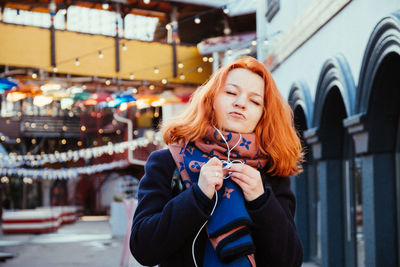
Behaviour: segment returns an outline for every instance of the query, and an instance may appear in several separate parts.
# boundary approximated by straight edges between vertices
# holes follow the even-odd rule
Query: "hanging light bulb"
[[[213,57],[209,57],[208,60],[211,64],[214,60]]]
[[[181,74],[180,77],[181,80],[185,80],[185,75],[183,74]]]
[[[254,40],[250,43],[254,46],[258,45],[257,44],[257,41],[255,40]]]
[[[127,45],[126,47],[125,43],[122,44],[122,48],[125,52],[127,49]]]
[[[194,21],[196,24],[200,24],[201,22],[201,20],[199,16],[196,16],[194,20]]]
[[[54,73],[58,72],[58,68],[56,67],[55,67],[53,68],[53,72],[56,72]]]
[[[149,87],[150,90],[154,90],[155,88],[155,87],[152,83]]]
[[[75,65],[77,66],[81,65],[80,64],[79,58],[76,58],[75,61]]]
[[[224,34],[226,35],[230,35],[231,33],[231,28],[228,26],[224,28]]]
[[[197,69],[197,72],[201,73],[203,70],[203,68],[199,66]]]
[[[163,80],[161,81],[163,84],[167,84],[167,79],[163,78],[165,79],[161,79]]]
[[[204,56],[202,60],[204,61],[202,62],[207,62],[208,61],[208,57]]]
[[[225,5],[223,8],[223,12],[226,14],[230,13],[229,12],[229,10],[227,6]]]
[[[134,80],[135,77],[134,74],[130,73],[130,80]]]
[[[35,79],[37,78],[37,73],[32,73],[32,78]]]
[[[111,84],[111,81],[110,80],[106,80],[105,84],[107,85],[107,86]]]
[[[159,73],[159,69],[156,67],[154,67],[154,73],[157,74]]]
[[[105,0],[102,5],[102,8],[105,10],[109,9],[109,5]]]
[[[152,1],[148,0],[144,0],[142,1],[146,4],[148,4]]]
[[[102,52],[103,51],[99,51],[98,53],[98,57],[101,59],[105,57],[104,56]]]

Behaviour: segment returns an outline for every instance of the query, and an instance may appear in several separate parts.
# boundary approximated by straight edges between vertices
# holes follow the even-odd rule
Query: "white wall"
[[[365,49],[371,33],[378,22],[383,18],[395,11],[400,9],[400,0],[384,0],[380,1],[372,0],[353,0],[321,29],[296,51],[283,62],[273,73],[277,85],[283,96],[287,99],[291,85],[297,81],[305,81],[309,87],[312,98],[314,99],[317,84],[321,69],[325,61],[340,53],[344,55],[348,62],[356,85],[357,87],[360,70]],[[294,1],[283,0],[281,3],[281,9],[277,15],[267,27],[272,32],[289,27],[288,21],[292,21],[295,19],[294,15],[300,14],[300,8],[306,8],[310,0],[297,1],[305,5],[293,4]],[[293,6],[289,5],[290,1]]]

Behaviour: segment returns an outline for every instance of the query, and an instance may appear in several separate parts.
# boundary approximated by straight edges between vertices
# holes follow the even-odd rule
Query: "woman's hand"
[[[214,194],[216,190],[218,190],[222,187],[223,181],[223,176],[222,163],[218,158],[214,157],[201,167],[198,183],[198,185],[202,192],[206,195],[211,199],[212,199]]]
[[[246,164],[242,164],[238,163],[239,164],[232,164],[229,170],[231,179],[240,186],[243,192],[246,201],[250,201],[254,200],[260,196],[264,193],[264,188],[261,176],[259,171]]]

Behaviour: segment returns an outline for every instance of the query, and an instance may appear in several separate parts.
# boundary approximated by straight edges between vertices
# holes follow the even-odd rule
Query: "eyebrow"
[[[238,89],[241,89],[241,87],[236,84],[231,83],[227,83],[226,85],[230,85]],[[259,94],[255,92],[249,92],[252,94],[256,96],[258,96],[262,98],[263,97]]]

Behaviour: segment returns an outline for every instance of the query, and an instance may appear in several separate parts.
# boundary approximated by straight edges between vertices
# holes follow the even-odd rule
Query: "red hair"
[[[301,164],[303,157],[301,143],[294,127],[292,110],[287,102],[282,96],[278,90],[274,81],[270,73],[264,65],[252,57],[243,57],[228,65],[221,68],[205,83],[196,90],[190,99],[190,103],[185,112],[161,128],[165,144],[169,144],[196,140],[203,137],[206,133],[207,129],[210,125],[217,125],[216,118],[213,111],[213,104],[215,97],[220,90],[224,87],[227,75],[232,70],[238,68],[243,68],[249,70],[263,78],[265,91],[264,96],[264,111],[262,116],[255,129],[256,140],[259,148],[269,159],[269,167],[268,172],[273,175],[284,176],[294,175],[302,171]]]

